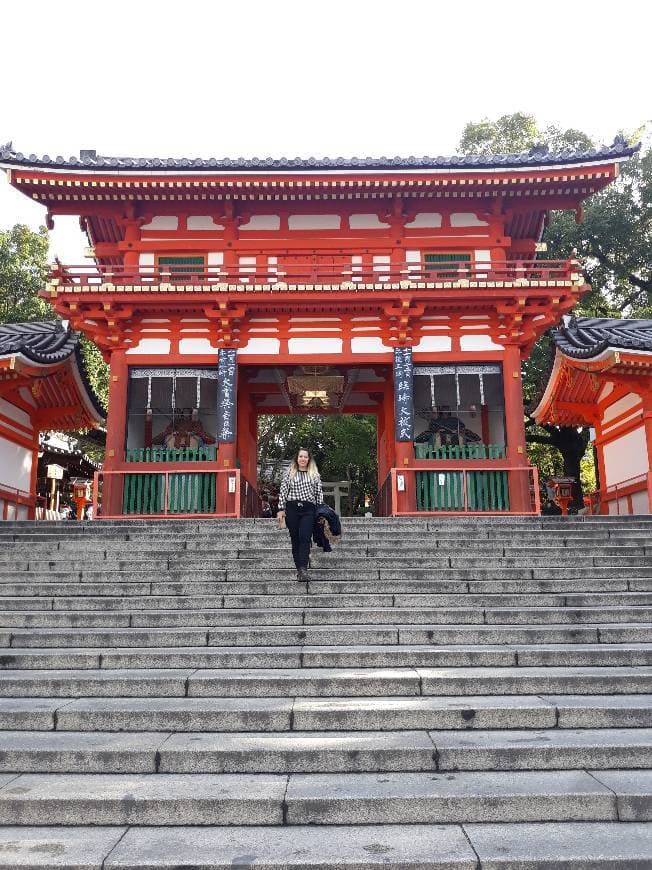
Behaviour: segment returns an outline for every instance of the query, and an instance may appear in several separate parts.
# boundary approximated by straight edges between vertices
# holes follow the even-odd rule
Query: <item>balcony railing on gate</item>
[[[376,514],[388,516],[435,514],[505,514],[536,515],[540,514],[540,498],[537,469],[530,466],[511,468],[497,468],[486,465],[462,466],[458,464],[433,468],[428,465],[416,463],[410,467],[392,468],[378,494],[376,501]],[[399,507],[401,501],[411,504],[411,508]],[[510,494],[515,488],[517,500]],[[517,501],[521,503],[518,510],[514,505]]]
[[[174,467],[152,470],[151,466],[131,471],[126,469],[97,471],[94,476],[93,493],[93,517],[101,519],[161,517],[239,517],[241,509],[241,479],[239,469],[220,469],[202,461],[196,471],[189,472],[175,463]]]
[[[168,266],[159,268],[117,265],[107,266],[83,265],[57,265],[50,274],[50,282],[59,286],[108,285],[116,289],[127,288],[131,291],[164,284],[171,287],[185,285],[247,284],[268,285],[270,290],[281,290],[287,285],[322,284],[338,286],[344,284],[353,289],[359,284],[374,284],[399,283],[403,281],[454,284],[458,282],[483,285],[492,282],[524,283],[570,282],[579,276],[579,268],[574,260],[514,260],[494,265],[487,263],[468,263],[442,264],[441,268],[431,268],[432,264],[375,262],[372,255],[363,257],[363,263],[353,263],[350,252],[333,255],[318,255],[302,260],[289,253],[286,263],[281,252],[269,260],[266,254],[257,256],[255,263],[239,264],[223,264],[202,268],[189,267],[182,275]]]

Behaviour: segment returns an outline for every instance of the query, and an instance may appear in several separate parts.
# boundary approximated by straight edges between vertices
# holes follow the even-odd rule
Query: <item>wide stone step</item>
[[[472,823],[463,825],[332,825],[157,827],[138,826],[54,827],[0,827],[0,851],[10,852],[16,867],[51,868],[51,854],[57,854],[63,866],[77,870],[154,870],[232,870],[243,865],[243,858],[269,870],[306,870],[306,858],[322,870],[378,870],[379,865],[388,870],[494,870],[543,866],[555,870],[571,867],[581,870],[642,870],[652,853],[652,823],[629,822],[625,836],[620,822],[550,822],[546,823]]]
[[[652,694],[611,696],[577,695],[518,695],[443,697],[411,696],[322,698],[298,697],[192,697],[84,698],[77,700],[43,697],[0,698],[0,728],[7,730],[108,731],[323,731],[431,729],[652,728]]]
[[[451,645],[421,645],[317,646],[197,647],[123,648],[71,648],[7,649],[0,653],[0,669],[119,668],[227,668],[260,667],[266,668],[377,667],[460,667],[487,666],[491,667],[526,666],[652,666],[652,644],[642,643],[569,644],[560,642],[556,644]]]
[[[327,608],[311,607],[252,609],[243,608],[148,610],[138,612],[82,610],[72,612],[45,610],[0,611],[0,626],[7,628],[156,628],[181,626],[209,628],[213,627],[295,625],[364,625],[475,624],[542,625],[577,624],[652,623],[652,606],[554,607],[547,605],[498,608],[475,606],[467,605],[426,609],[415,607],[399,607]]]
[[[598,626],[586,625],[558,625],[545,623],[537,626],[496,624],[492,625],[446,624],[404,625],[391,623],[379,625],[366,624],[270,625],[255,627],[245,624],[204,628],[177,627],[167,628],[63,628],[49,627],[29,629],[0,630],[0,645],[12,649],[85,647],[96,648],[155,647],[241,646],[342,645],[427,645],[514,644],[625,643],[629,641],[639,643],[652,642],[652,625],[640,623],[605,623]],[[464,623],[475,621],[467,618]]]
[[[294,696],[330,697],[411,696],[417,695],[454,696],[555,693],[559,695],[597,695],[596,703],[602,703],[601,695],[614,695],[617,704],[619,695],[652,693],[652,669],[624,667],[532,667],[457,668],[420,668],[370,669],[330,668],[220,669],[198,670],[191,669],[19,670],[0,671],[0,697],[12,698],[139,697],[182,697],[186,694],[195,697],[281,697]]]
[[[261,774],[22,774],[0,788],[0,816],[7,825],[176,825],[182,818],[185,825],[441,824],[452,823],[536,821],[616,821],[618,796],[585,771],[436,773],[296,774],[288,776]]]
[[[635,769],[648,767],[652,744],[652,729],[638,728],[616,729],[539,729],[465,730],[458,728],[451,730],[404,729],[400,730],[239,730],[201,732],[137,731],[43,731],[9,730],[1,733],[0,772],[119,773],[138,772],[189,773],[262,773],[422,771],[489,771],[583,769]],[[279,701],[265,711],[259,701],[258,717],[277,715],[286,726],[290,724],[291,702],[282,710]]]

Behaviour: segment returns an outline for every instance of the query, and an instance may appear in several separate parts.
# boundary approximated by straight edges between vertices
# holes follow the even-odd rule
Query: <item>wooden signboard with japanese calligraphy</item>
[[[219,349],[218,378],[218,439],[220,443],[234,443],[236,439],[237,411],[237,374],[236,349]]]
[[[413,374],[412,347],[394,348],[394,361],[393,365],[394,377],[395,423],[395,441],[400,442],[412,442],[414,438]]]

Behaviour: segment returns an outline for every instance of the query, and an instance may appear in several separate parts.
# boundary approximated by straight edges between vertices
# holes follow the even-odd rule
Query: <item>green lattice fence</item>
[[[464,511],[464,473],[455,471],[433,471],[416,472],[416,489],[417,511]],[[508,472],[503,470],[466,471],[466,510],[476,512],[502,512],[509,511]],[[506,454],[505,446],[492,444],[446,445],[439,447],[423,444],[415,444],[415,459],[466,460],[479,459],[483,460],[504,459]]]
[[[214,513],[216,508],[216,474],[209,472],[192,473],[183,471],[170,474],[168,480],[167,513],[177,514],[200,513]],[[165,512],[165,475],[152,472],[141,474],[125,474],[123,495],[123,514],[161,514]],[[163,463],[186,463],[214,461],[216,457],[216,449],[213,445],[195,449],[155,447],[130,449],[126,451],[126,461],[136,463],[150,462]]]

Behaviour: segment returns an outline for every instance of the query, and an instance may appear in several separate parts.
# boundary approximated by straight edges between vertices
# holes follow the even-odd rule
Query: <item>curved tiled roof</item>
[[[81,170],[147,170],[196,171],[200,170],[241,171],[395,170],[514,168],[577,164],[603,160],[617,160],[627,158],[636,152],[640,146],[631,144],[619,135],[611,145],[586,150],[550,152],[546,145],[538,145],[523,153],[479,155],[387,157],[285,158],[181,158],[115,157],[98,155],[94,150],[82,150],[79,157],[25,155],[13,149],[11,142],[0,146],[0,164],[42,168]]]
[[[32,362],[46,365],[64,361],[74,353],[79,341],[79,336],[70,329],[66,329],[60,321],[45,321],[43,322],[32,322],[0,324],[0,356],[12,354],[20,354]]]
[[[107,414],[90,382],[81,348],[79,334],[64,326],[61,321],[39,321],[4,324],[0,324],[0,356],[21,355],[31,362],[43,365],[51,365],[64,362],[74,356],[74,362],[89,401],[97,413],[98,417],[103,419]]]
[[[565,355],[577,359],[589,359],[597,356],[609,348],[652,352],[652,320],[645,320],[577,317],[571,319],[567,325],[551,330],[551,336],[557,348]]]

